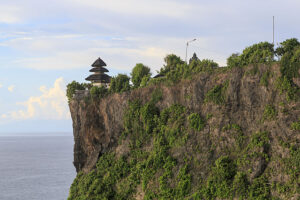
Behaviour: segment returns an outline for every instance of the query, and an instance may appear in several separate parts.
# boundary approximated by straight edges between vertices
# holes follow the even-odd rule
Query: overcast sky
[[[167,54],[174,53],[184,59],[186,42],[194,38],[198,39],[189,46],[188,56],[195,51],[200,59],[207,58],[212,59],[222,66],[226,65],[226,59],[231,53],[240,52],[247,46],[262,41],[272,42],[272,16],[275,15],[275,43],[294,37],[299,38],[300,32],[299,16],[300,0],[225,0],[212,0],[208,1],[196,0],[53,0],[46,1],[28,0],[0,0],[0,133],[29,132],[41,133],[54,132],[72,132],[72,126],[65,93],[65,85],[73,80],[83,82],[93,61],[100,56],[107,64],[111,76],[120,73],[129,73],[136,63],[143,63],[149,66],[154,74],[163,64],[163,59]]]

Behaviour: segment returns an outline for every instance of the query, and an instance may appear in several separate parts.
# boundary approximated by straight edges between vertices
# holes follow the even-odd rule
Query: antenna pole
[[[274,41],[274,36],[275,28],[274,30],[275,24],[275,17],[273,15],[273,46],[275,44]]]

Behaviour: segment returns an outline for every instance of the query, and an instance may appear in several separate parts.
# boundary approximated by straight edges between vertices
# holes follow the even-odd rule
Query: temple
[[[84,80],[91,81],[94,86],[103,86],[108,87],[110,82],[111,77],[108,75],[104,73],[109,72],[106,68],[105,69],[106,64],[100,57],[92,64],[92,69],[88,71],[93,72],[95,72],[91,75],[89,76]]]

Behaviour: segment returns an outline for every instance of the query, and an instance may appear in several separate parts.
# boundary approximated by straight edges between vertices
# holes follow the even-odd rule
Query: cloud
[[[157,0],[146,1],[138,0],[116,0],[112,1],[102,0],[87,0],[83,1],[79,0],[67,0],[70,2],[79,4],[81,6],[85,6],[94,9],[96,8],[100,10],[106,11],[110,11],[116,13],[130,15],[144,15],[157,16],[157,15],[161,16],[174,17],[176,18],[183,17],[193,9],[193,6],[189,4],[176,2],[177,1],[163,0],[165,1]]]
[[[35,96],[29,97],[27,101],[21,102],[16,103],[17,106],[22,107],[21,109],[12,111],[1,115],[1,119],[19,120],[36,119],[50,119],[55,120],[66,119],[70,119],[70,116],[68,108],[66,95],[65,93],[66,87],[62,77],[55,80],[53,87],[48,89],[44,86],[40,87],[41,96]]]
[[[20,13],[20,8],[14,6],[10,6],[0,5],[0,23],[2,23],[11,24],[16,23],[21,21],[21,19],[18,13]]]
[[[0,83],[0,88],[4,87],[2,86],[4,85]]]
[[[12,85],[8,87],[8,91],[11,92],[13,92],[15,88],[15,87],[16,86]]]

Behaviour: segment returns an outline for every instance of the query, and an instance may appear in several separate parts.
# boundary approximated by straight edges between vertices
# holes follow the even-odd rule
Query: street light
[[[186,44],[186,54],[185,61],[187,64],[187,53],[188,47],[190,43],[196,41],[196,39],[195,39],[188,41]]]

